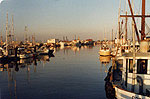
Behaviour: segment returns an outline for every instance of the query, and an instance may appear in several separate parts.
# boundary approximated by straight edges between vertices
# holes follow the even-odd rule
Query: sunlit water
[[[15,65],[13,68],[5,69],[5,71],[1,71],[0,74],[0,95],[2,99],[11,99],[9,98],[16,99],[14,98],[21,99],[104,99],[106,98],[105,93],[105,85],[104,78],[106,77],[105,66],[100,63],[98,51],[99,51],[99,46],[95,46],[95,47],[80,48],[75,48],[59,49],[54,53],[55,57],[51,57],[49,61],[42,61],[45,59],[38,61],[37,62],[37,66],[32,63],[32,64],[25,65],[20,67],[20,64],[19,66],[19,70],[17,73],[15,70]],[[31,61],[30,58],[29,61]]]

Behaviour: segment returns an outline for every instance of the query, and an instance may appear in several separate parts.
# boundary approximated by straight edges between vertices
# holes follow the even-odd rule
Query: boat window
[[[147,74],[147,59],[139,59],[137,62],[137,73],[140,74]]]
[[[133,59],[129,59],[129,73],[133,73]]]

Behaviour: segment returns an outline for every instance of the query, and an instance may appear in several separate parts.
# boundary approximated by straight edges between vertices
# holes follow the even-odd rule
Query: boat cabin
[[[122,61],[122,84],[125,89],[129,91],[132,91],[132,85],[133,77],[135,77],[135,83],[134,92],[140,94],[144,94],[149,93],[150,87],[150,53],[136,53],[135,58],[135,64],[133,64],[133,53],[127,53],[122,56],[118,57],[117,56],[117,60]],[[133,66],[135,66],[135,76],[133,73]]]

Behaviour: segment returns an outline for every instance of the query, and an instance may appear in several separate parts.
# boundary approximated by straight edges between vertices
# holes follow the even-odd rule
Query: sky
[[[95,40],[104,39],[105,36],[107,39],[111,39],[111,32],[113,28],[114,30],[114,36],[116,35],[117,31],[117,25],[119,4],[119,0],[3,0],[0,5],[0,31],[3,31],[3,35],[5,35],[6,14],[8,11],[9,19],[9,24],[11,24],[11,17],[13,14],[14,20],[15,34],[17,38],[17,39],[21,40],[24,38],[25,32],[25,26],[27,26],[28,33],[28,37],[34,34],[36,35],[36,39],[41,41],[49,39],[54,38],[62,39],[64,35],[65,36],[70,40],[74,39],[75,35],[81,39],[84,39],[91,38]],[[124,6],[125,2],[122,2],[124,8]]]

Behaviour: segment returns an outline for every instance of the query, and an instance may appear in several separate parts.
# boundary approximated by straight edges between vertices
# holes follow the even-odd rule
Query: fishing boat
[[[110,56],[111,54],[110,48],[108,48],[108,46],[104,44],[103,44],[99,51],[100,56]]]
[[[132,52],[133,48],[132,49],[132,45],[128,44],[124,44],[116,47],[113,47],[111,50],[111,55],[114,56],[121,56],[122,54]],[[138,48],[137,47],[137,49],[138,49]]]
[[[129,5],[131,13],[131,15],[122,15],[124,17],[132,17],[134,30],[133,33],[133,51],[128,53],[125,53],[120,56],[115,57],[113,61],[112,60],[112,65],[109,69],[106,77],[105,80],[106,81],[105,86],[106,94],[107,98],[112,99],[116,99],[114,98],[121,99],[150,99],[150,57],[149,41],[146,37],[145,32],[145,2],[146,4],[145,0],[142,0],[142,15],[137,15],[140,17],[142,17],[141,27],[141,39],[139,38],[138,31],[136,26],[135,17],[136,17],[133,13],[133,12],[132,6],[130,0],[128,0]],[[136,32],[137,39],[140,45],[139,50],[137,51],[135,51],[135,32]],[[149,16],[148,14],[147,16]]]
[[[17,56],[21,59],[25,59],[33,57],[33,53],[32,53],[28,51],[26,51],[26,48],[18,48],[18,51]]]
[[[78,40],[73,40],[72,42],[72,46],[82,47],[81,46],[81,42],[78,38]]]
[[[110,91],[110,89],[116,92],[114,97],[116,97],[119,99],[130,99],[128,98],[137,99],[150,99],[150,63],[150,52],[148,52],[148,45],[145,44],[149,42],[145,41],[143,41],[140,43],[144,45],[140,45],[142,48],[141,47],[140,52],[135,53],[136,58],[133,53],[127,53],[121,56],[116,57],[115,62],[113,63],[117,63],[112,67],[114,68],[116,67],[118,69],[113,69],[111,67],[105,80],[105,81],[109,80],[106,84],[107,88],[105,89],[108,91]],[[113,86],[112,89],[108,85],[108,82],[111,82],[112,86]],[[135,64],[133,63],[134,57],[135,59]],[[111,92],[111,94],[114,93],[114,92]],[[122,62],[117,62],[120,61]],[[146,47],[143,47],[144,46]],[[112,71],[114,72],[111,72]],[[110,79],[107,79],[108,78]]]
[[[37,52],[40,54],[38,55],[49,55],[53,54],[54,50],[50,49],[45,46],[43,46],[39,48]]]
[[[109,47],[108,46],[108,40],[107,42],[105,35],[106,37],[106,33],[104,28],[104,41],[103,39],[102,44],[99,51],[100,56],[110,56],[111,55],[111,51]]]
[[[0,49],[0,59],[2,59],[5,55],[6,52],[5,51],[1,46]]]

